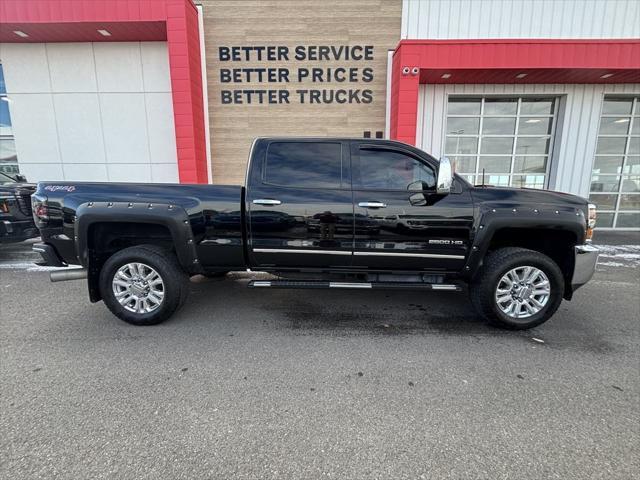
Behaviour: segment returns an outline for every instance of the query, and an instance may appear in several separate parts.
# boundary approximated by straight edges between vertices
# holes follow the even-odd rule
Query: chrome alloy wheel
[[[113,278],[112,283],[113,293],[120,304],[128,311],[141,314],[149,313],[159,308],[163,301],[165,291],[162,278],[157,271],[145,264],[141,263],[127,263],[118,269]]]
[[[535,267],[529,266],[520,266],[512,269],[505,273],[498,283],[495,294],[495,300],[500,310],[511,318],[520,319],[531,317],[539,312],[544,308],[548,301],[551,293],[549,280],[546,274],[541,270]]]

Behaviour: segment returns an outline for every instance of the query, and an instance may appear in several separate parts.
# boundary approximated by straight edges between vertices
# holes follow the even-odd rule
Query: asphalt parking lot
[[[631,479],[640,474],[640,246],[606,246],[594,280],[563,305],[551,321],[529,332],[506,332],[488,326],[476,319],[465,294],[363,291],[247,290],[247,274],[230,274],[226,280],[193,279],[189,301],[171,321],[155,327],[132,327],[113,317],[102,304],[89,304],[84,281],[50,284],[46,270],[32,267],[28,243],[0,248],[0,477],[7,479],[56,478],[83,479],[197,478],[492,479]]]

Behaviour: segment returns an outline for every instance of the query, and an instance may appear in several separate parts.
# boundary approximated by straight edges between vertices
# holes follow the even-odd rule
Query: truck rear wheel
[[[486,257],[484,263],[470,287],[470,294],[473,305],[478,313],[493,324],[505,328],[517,330],[532,328],[548,320],[557,310],[562,300],[564,289],[564,278],[558,265],[549,257],[539,252],[522,248],[506,247],[489,253]]]
[[[153,245],[142,245],[124,249],[111,256],[104,264],[100,274],[99,284],[103,301],[114,315],[126,322],[135,325],[152,325],[160,323],[170,317],[183,303],[188,292],[188,277],[182,269],[173,253]]]

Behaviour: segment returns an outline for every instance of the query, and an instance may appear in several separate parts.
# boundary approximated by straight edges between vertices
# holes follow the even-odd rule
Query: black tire
[[[104,302],[110,311],[119,318],[128,323],[139,326],[159,324],[170,317],[184,302],[188,293],[188,277],[181,267],[176,257],[172,252],[154,245],[141,245],[124,249],[114,254],[106,261],[101,270],[99,281],[100,291]],[[145,313],[137,313],[126,309],[117,299],[113,290],[112,282],[115,275],[122,266],[133,262],[143,263],[154,269],[161,277],[164,289],[164,295],[160,304],[155,310]]]
[[[487,255],[481,268],[470,285],[470,296],[473,305],[478,314],[491,323],[500,327],[515,330],[522,330],[532,328],[546,322],[556,311],[562,302],[564,289],[564,277],[558,265],[549,257],[539,252],[522,248],[512,247],[506,247],[491,252]],[[514,318],[501,310],[495,297],[500,279],[509,271],[520,266],[532,266],[542,271],[549,280],[550,290],[548,300],[542,309],[536,313],[526,318]]]

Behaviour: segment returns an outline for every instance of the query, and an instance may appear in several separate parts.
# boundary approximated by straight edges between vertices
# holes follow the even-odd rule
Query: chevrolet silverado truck
[[[268,271],[273,279],[249,281],[252,288],[406,289],[448,291],[467,289],[478,315],[504,328],[529,329],[551,318],[563,299],[570,300],[576,289],[593,277],[598,252],[590,243],[597,210],[583,198],[558,192],[471,185],[456,173],[447,157],[439,161],[413,146],[389,140],[327,138],[257,138],[251,148],[244,186],[218,185],[41,182],[32,196],[33,215],[43,240],[32,248],[41,253],[46,266],[81,266],[52,271],[52,281],[86,278],[91,302],[103,301],[118,318],[135,325],[158,324],[172,315],[186,299],[190,275],[220,276],[232,270]]]
[[[0,244],[20,242],[27,239],[38,236],[38,231],[34,223],[31,208],[31,195],[35,190],[35,184],[29,184],[24,176],[20,175],[11,175],[6,173],[0,172]]]

